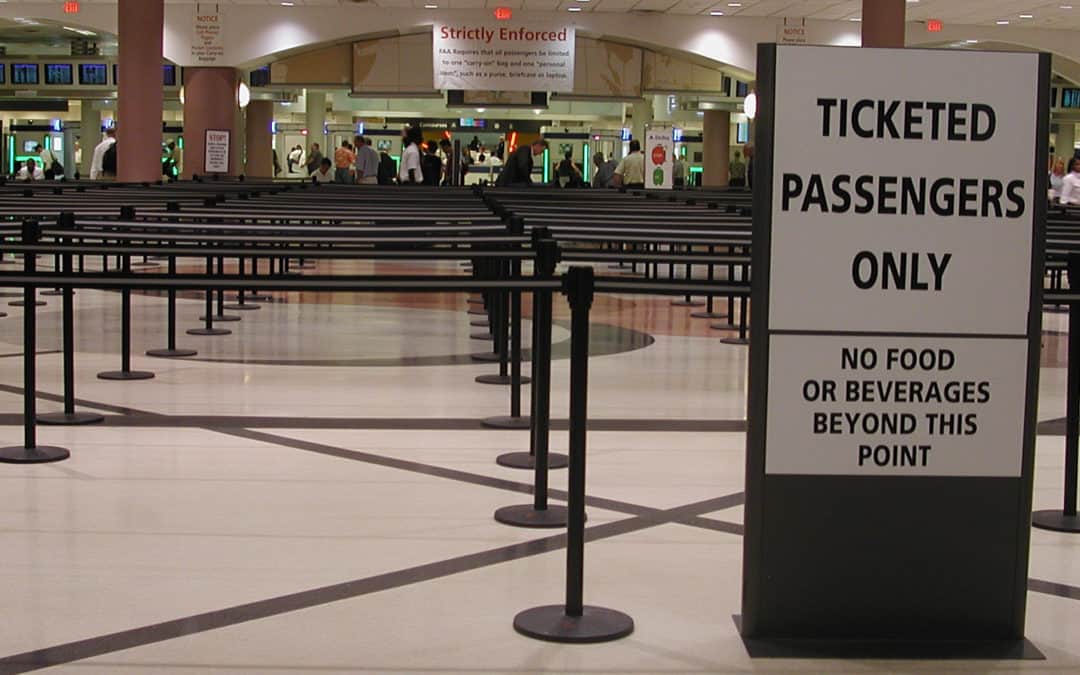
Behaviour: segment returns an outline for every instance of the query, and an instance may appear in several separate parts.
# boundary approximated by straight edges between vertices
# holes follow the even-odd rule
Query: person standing
[[[684,162],[676,150],[673,160],[672,173],[673,188],[681,188],[685,186],[686,180],[686,170]]]
[[[291,149],[287,157],[288,169],[288,173],[295,173],[297,166],[301,161],[302,151],[302,146],[298,145]]]
[[[428,141],[425,146],[425,153],[422,158],[421,162],[423,175],[423,184],[429,186],[435,187],[439,185],[439,180],[442,174],[442,162],[437,153],[438,147],[436,141]]]
[[[319,143],[313,143],[311,147],[306,165],[309,174],[314,172],[321,167],[323,156]]]
[[[591,182],[592,187],[601,189],[611,187],[612,182],[617,164],[614,160],[605,160],[603,153],[597,152],[593,158],[596,171]]]
[[[91,180],[98,180],[107,176],[104,166],[105,153],[116,143],[116,132],[115,128],[110,128],[105,131],[105,137],[94,149],[91,162],[90,177]]]
[[[40,165],[43,170],[45,179],[52,180],[56,178],[58,169],[61,176],[63,175],[63,168],[51,149],[43,148],[39,143],[34,150],[39,153]]]
[[[378,154],[372,146],[371,138],[367,137],[357,136],[355,140],[357,148],[355,164],[356,182],[360,184],[377,184],[380,158]]]
[[[343,140],[340,147],[336,149],[334,155],[335,176],[334,183],[345,184],[350,182],[352,167],[355,161],[355,155],[349,148],[349,141]]]
[[[417,185],[422,183],[424,179],[421,160],[420,147],[422,140],[422,130],[417,126],[410,126],[405,130],[404,141],[406,146],[402,154],[401,163],[398,175],[399,183],[403,185]]]
[[[747,166],[742,160],[740,152],[737,149],[734,153],[734,157],[729,164],[729,185],[733,187],[746,187]]]
[[[548,147],[548,142],[541,137],[534,141],[530,145],[518,147],[510,156],[495,183],[497,187],[518,186],[527,186],[532,184],[532,172],[534,164],[533,156],[540,156]]]
[[[629,154],[620,161],[614,173],[614,183],[616,187],[622,187],[640,189],[644,188],[644,156],[641,152],[640,141],[631,139],[629,146]]]
[[[1063,179],[1063,184],[1060,196],[1060,203],[1070,205],[1075,205],[1080,204],[1080,159],[1075,158],[1070,161],[1070,171]]]
[[[310,176],[314,183],[329,183],[334,181],[335,177],[335,173],[332,169],[332,164],[329,158],[324,157],[320,161],[320,167],[313,171]]]

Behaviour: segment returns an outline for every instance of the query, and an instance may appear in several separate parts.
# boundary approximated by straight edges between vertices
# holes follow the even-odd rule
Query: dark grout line
[[[0,675],[13,675],[73,662],[258,620],[454,575],[563,549],[566,545],[566,534],[560,534],[365,578],[216,610],[137,628],[57,645],[0,658]],[[586,541],[594,542],[643,530],[721,509],[732,500],[741,499],[741,495],[729,495],[658,512],[650,517],[635,517],[586,528]]]

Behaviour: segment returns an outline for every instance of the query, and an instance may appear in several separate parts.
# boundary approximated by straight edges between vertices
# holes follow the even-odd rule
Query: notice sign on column
[[[575,31],[574,27],[482,22],[470,23],[436,23],[433,27],[434,85],[435,89],[569,92],[573,90],[575,54]]]
[[[958,53],[924,50],[859,50],[811,47],[777,47],[770,242],[768,262],[768,370],[766,474],[973,476],[1020,477],[1024,427],[1037,201],[1043,199],[1034,171],[1038,100],[984,84],[993,81],[1034,82],[1040,61],[1036,54]]]
[[[209,173],[228,173],[230,156],[230,132],[226,130],[206,130],[205,137],[205,153],[204,172]]]

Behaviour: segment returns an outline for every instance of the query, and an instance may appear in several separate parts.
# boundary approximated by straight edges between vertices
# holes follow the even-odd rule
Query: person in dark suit
[[[533,157],[541,155],[548,147],[547,141],[542,138],[538,138],[529,145],[519,147],[511,154],[509,159],[505,164],[495,184],[499,187],[531,185],[532,181],[531,176],[534,164]]]

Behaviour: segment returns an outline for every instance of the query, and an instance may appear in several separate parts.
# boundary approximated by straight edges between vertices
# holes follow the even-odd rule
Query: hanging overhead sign
[[[1021,634],[1029,523],[1039,350],[1043,226],[1045,215],[1049,59],[1048,55],[762,45],[758,64],[760,107],[755,148],[754,273],[747,487],[747,543],[744,635],[948,640]],[[1029,92],[1001,91],[999,81],[1028,82]],[[808,588],[830,589],[826,595],[802,595]],[[935,560],[933,565],[915,568],[914,560]]]
[[[224,27],[223,16],[218,4],[206,3],[198,3],[194,6],[193,25],[193,32],[191,44],[191,58],[195,65],[204,66],[213,65],[224,62],[225,56]]]
[[[449,23],[436,22],[433,28],[434,85],[435,89],[471,90],[571,92],[574,87],[575,28],[565,26],[519,25],[503,22]]]

